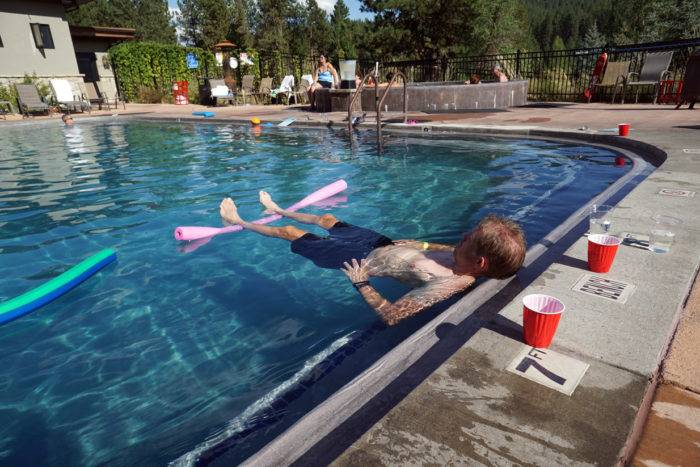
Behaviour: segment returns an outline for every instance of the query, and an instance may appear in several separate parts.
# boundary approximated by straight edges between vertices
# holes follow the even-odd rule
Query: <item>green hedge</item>
[[[142,100],[147,100],[151,102],[155,100],[172,100],[171,90],[173,81],[189,81],[190,101],[196,101],[198,93],[198,84],[201,78],[208,77],[220,77],[221,69],[216,64],[214,56],[211,52],[197,48],[147,42],[124,42],[109,49],[109,53],[124,98],[132,102]],[[196,69],[188,69],[186,59],[187,53],[193,53],[197,58],[200,66]]]

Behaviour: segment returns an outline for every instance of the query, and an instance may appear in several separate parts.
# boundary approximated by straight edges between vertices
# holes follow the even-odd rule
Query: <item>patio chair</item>
[[[259,86],[258,92],[256,94],[262,98],[263,104],[267,100],[269,104],[271,101],[271,97],[272,85],[273,79],[270,77],[266,77],[261,79]]]
[[[49,82],[54,94],[54,96],[59,107],[63,110],[68,111],[72,110],[77,111],[79,108],[82,113],[85,110],[91,111],[89,102],[83,101],[80,95],[75,93],[72,88],[69,81],[64,79],[50,79]]]
[[[684,103],[689,103],[689,109],[693,109],[697,100],[700,100],[700,50],[689,57],[686,68],[683,80],[683,87],[681,91],[678,103],[675,109],[679,109]]]
[[[49,115],[49,106],[41,98],[35,85],[33,84],[14,84],[17,94],[18,104],[20,112],[27,118],[31,112],[45,112]]]
[[[603,77],[600,82],[595,85],[597,87],[608,87],[613,86],[613,90],[611,103],[615,103],[614,102],[618,87],[622,85],[622,103],[624,103],[624,95],[626,88],[625,87],[629,70],[630,61],[623,61],[621,62],[608,62]]]
[[[647,53],[644,58],[644,62],[640,73],[632,72],[628,73],[627,86],[633,86],[636,88],[635,99],[635,103],[638,103],[639,86],[654,86],[654,92],[653,103],[656,104],[661,83],[669,73],[668,69],[672,58],[673,52],[667,52]]]
[[[214,106],[218,106],[221,103],[230,103],[235,104],[236,94],[232,92],[223,79],[207,79],[208,87],[210,95],[210,101]]]
[[[91,104],[97,104],[99,110],[102,110],[102,106],[106,105],[107,109],[105,110],[110,110],[110,105],[108,100],[106,96],[101,93],[97,86],[95,82],[85,82],[86,96],[86,100]],[[115,105],[116,108],[116,102]]]
[[[294,88],[294,75],[286,75],[283,79],[279,87],[271,90],[270,95],[271,98],[276,98],[279,103],[283,97],[286,97],[287,105],[289,105],[291,97],[295,93]]]
[[[120,97],[118,89],[114,95],[113,104],[115,109],[119,108],[118,107],[118,103],[121,101],[124,111],[126,108],[126,100]],[[98,82],[94,82],[95,87],[99,95],[102,95],[106,100],[107,102],[111,101],[107,93],[101,86]]]
[[[243,104],[247,104],[247,96],[254,96],[254,75],[244,75],[242,78],[240,91],[238,94],[241,98]]]
[[[295,99],[295,104],[299,104],[299,97],[301,97],[302,102],[308,102],[308,91],[311,86],[313,79],[312,75],[308,74],[301,76],[300,82],[294,94],[293,95]]]

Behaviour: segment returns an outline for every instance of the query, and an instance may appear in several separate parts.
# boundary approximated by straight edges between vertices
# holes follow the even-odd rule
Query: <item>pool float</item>
[[[194,116],[201,116],[207,118],[214,117],[215,115],[215,113],[210,111],[196,111],[191,113]]]
[[[289,117],[278,124],[279,127],[284,127],[288,126],[296,120],[294,117]]]
[[[112,262],[116,259],[116,252],[111,249],[105,249],[86,259],[65,272],[34,289],[0,304],[0,325],[20,317],[59,297],[78,285]]]
[[[596,61],[592,75],[590,79],[588,87],[584,91],[584,96],[589,104],[592,99],[596,90],[596,86],[602,78],[603,70],[607,62],[607,52],[602,52]]]
[[[261,121],[258,117],[254,117],[252,118],[251,118],[250,122],[253,126],[260,125]]]
[[[241,226],[236,225],[221,228],[193,226],[183,226],[177,227],[174,231],[174,236],[176,240],[187,241],[196,240],[222,234],[244,230]],[[331,197],[343,191],[347,188],[347,184],[344,180],[340,179],[314,192],[286,209],[289,211],[295,211],[303,208]],[[280,215],[273,215],[253,221],[256,224],[266,224],[282,218]]]

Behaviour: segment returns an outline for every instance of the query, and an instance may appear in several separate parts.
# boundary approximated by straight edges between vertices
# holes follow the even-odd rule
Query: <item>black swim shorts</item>
[[[338,269],[342,267],[344,262],[350,262],[353,258],[359,261],[367,257],[372,250],[392,244],[392,240],[385,236],[374,231],[339,221],[328,230],[328,236],[322,237],[312,233],[307,233],[301,237],[291,242],[291,251],[313,261],[318,267],[333,269]]]

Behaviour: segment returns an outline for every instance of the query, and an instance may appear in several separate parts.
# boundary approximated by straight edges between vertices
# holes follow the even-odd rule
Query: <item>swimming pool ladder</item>
[[[405,74],[398,70],[392,77],[382,95],[380,100],[379,95],[378,76],[373,72],[367,73],[349,101],[348,108],[348,129],[351,136],[352,134],[353,123],[352,118],[353,105],[358,96],[360,96],[369,78],[374,78],[375,84],[375,104],[377,128],[377,132],[378,144],[380,144],[381,138],[381,118],[382,106],[386,97],[392,86],[400,76],[403,83],[403,123],[406,124],[407,114],[407,80]]]

